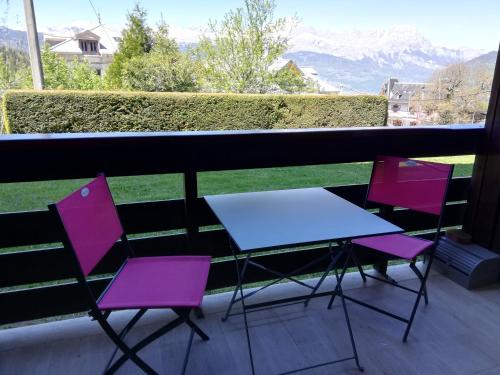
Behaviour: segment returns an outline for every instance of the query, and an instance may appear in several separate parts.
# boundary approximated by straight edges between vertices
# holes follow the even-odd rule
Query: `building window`
[[[96,69],[96,74],[99,76],[101,76],[102,72],[101,73],[101,69]]]
[[[398,112],[400,109],[400,105],[396,104],[395,103],[392,107],[392,111],[394,112]]]
[[[81,49],[83,53],[90,53],[94,54],[98,52],[98,50],[97,41],[89,41],[81,40],[80,43],[80,49]]]

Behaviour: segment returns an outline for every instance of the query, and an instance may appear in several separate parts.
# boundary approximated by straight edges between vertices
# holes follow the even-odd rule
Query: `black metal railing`
[[[232,260],[223,258],[231,255],[226,232],[221,229],[203,229],[219,223],[198,193],[197,172],[236,169],[261,168],[370,161],[378,154],[410,156],[435,156],[475,154],[480,148],[484,129],[479,126],[448,126],[448,127],[357,129],[217,132],[26,135],[0,136],[0,158],[2,165],[0,176],[0,199],[2,183],[80,178],[90,178],[103,171],[107,176],[184,173],[184,199],[121,204],[118,208],[127,234],[164,233],[131,239],[137,255],[210,254],[214,258],[208,288],[215,289],[234,285],[236,281]],[[2,307],[1,324],[85,311],[77,282],[66,280],[72,278],[73,272],[69,256],[60,246],[36,250],[6,251],[0,254],[0,302]],[[47,210],[23,212],[0,213],[0,249],[60,242]],[[309,261],[325,251],[323,246],[289,252],[284,251],[265,255],[259,260],[262,264],[285,272]],[[452,183],[445,218],[445,226],[461,225],[470,178],[455,178]],[[436,228],[435,220],[425,215],[417,215],[404,210],[396,210],[390,220],[410,231],[424,231]],[[110,279],[106,274],[115,270],[121,259],[121,245],[117,244],[94,272],[93,287],[98,294]],[[357,204],[363,203],[367,185],[326,187],[331,191]],[[248,275],[248,282],[265,281],[270,275],[254,268]],[[372,257],[362,257],[362,263],[369,264],[377,260]],[[318,264],[311,272],[323,270],[326,264]],[[183,233],[163,234],[173,230],[183,230]]]

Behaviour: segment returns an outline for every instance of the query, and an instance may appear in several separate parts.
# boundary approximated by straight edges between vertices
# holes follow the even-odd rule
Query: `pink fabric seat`
[[[167,257],[155,257],[129,258],[124,266],[98,302],[98,307],[102,310],[113,309],[157,308],[176,307],[200,307],[206,286],[210,266],[211,256],[169,256]]]
[[[368,277],[388,283],[394,286],[417,294],[409,319],[404,317],[363,302],[362,304],[384,314],[407,323],[406,329],[403,337],[403,342],[407,340],[418,307],[422,296],[428,305],[428,298],[426,283],[432,264],[435,250],[434,245],[439,239],[441,228],[441,216],[446,205],[446,199],[449,183],[453,174],[453,165],[389,156],[377,156],[373,165],[372,173],[365,203],[365,208],[368,202],[375,203],[392,210],[398,207],[418,212],[438,218],[434,241],[430,241],[402,234],[385,235],[355,239],[351,242],[357,245],[363,246],[366,251],[374,250],[392,256],[408,260],[410,268],[421,282],[418,290],[405,287],[399,284],[388,275],[384,267],[377,268],[383,277],[365,274],[360,264],[356,264],[364,282]],[[429,249],[424,274],[416,265],[416,257]],[[331,307],[335,294],[330,299],[329,307]]]
[[[353,240],[352,243],[366,247],[405,259],[410,260],[414,258],[433,245],[432,241],[422,239],[402,234],[393,234],[391,235],[386,235],[361,238]]]
[[[87,300],[90,306],[89,315],[99,322],[105,332],[117,347],[106,367],[104,374],[113,374],[129,359],[148,375],[157,373],[137,355],[137,351],[183,323],[190,327],[191,333],[181,373],[185,373],[193,337],[195,333],[205,342],[210,338],[192,321],[190,315],[193,308],[200,307],[207,283],[211,260],[211,256],[174,256],[136,257],[134,250],[125,233],[104,174],[99,176],[55,204],[49,206],[61,229],[61,239],[65,248],[73,253],[76,263],[77,279],[87,292]],[[89,287],[87,277],[115,245],[120,240],[125,261],[98,300]],[[125,343],[124,337],[150,308],[171,308],[178,317],[171,321],[141,340],[132,347]],[[139,309],[119,334],[110,324],[107,319],[113,310]],[[113,360],[118,349],[123,353],[118,359]]]

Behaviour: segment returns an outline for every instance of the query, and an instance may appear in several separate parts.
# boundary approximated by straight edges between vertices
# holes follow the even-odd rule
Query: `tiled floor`
[[[366,374],[454,374],[458,375],[471,374],[491,375],[500,373],[500,285],[473,291],[466,290],[438,274],[432,274],[428,284],[430,304],[419,308],[408,342],[402,343],[404,324],[350,302],[348,306],[360,358]],[[248,315],[257,374],[274,374],[352,355],[340,301],[336,301],[333,310],[326,310],[327,298],[317,298],[306,308],[301,304],[254,312]],[[0,374],[96,374],[101,373],[114,347],[95,323],[85,317],[33,326],[0,331]],[[230,296],[226,294],[205,297],[204,306],[206,317],[197,322],[212,339],[205,343],[195,337],[188,368],[187,374],[249,374],[250,370],[242,316],[234,316],[224,323],[220,319]],[[364,286],[357,274],[346,275],[344,286],[346,294],[381,306],[402,314],[409,312],[414,295],[371,280]],[[140,356],[161,374],[179,374],[189,334],[188,328],[179,328],[140,352]],[[133,342],[170,318],[170,314],[160,311],[146,313],[141,325],[129,335],[127,342]],[[306,374],[359,374],[352,360],[302,372]],[[294,295],[305,292],[295,285],[281,284],[265,291],[257,300]],[[391,273],[405,285],[417,286],[417,282],[402,266],[391,268]],[[111,322],[119,326],[129,317],[129,313],[116,313]],[[134,364],[128,363],[118,373],[123,374],[141,373]],[[335,280],[330,279],[325,287],[332,288]]]

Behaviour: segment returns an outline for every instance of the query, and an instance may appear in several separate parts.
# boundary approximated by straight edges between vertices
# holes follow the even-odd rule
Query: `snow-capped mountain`
[[[348,90],[370,92],[378,92],[384,81],[390,76],[396,77],[403,81],[422,82],[427,80],[435,70],[459,61],[466,61],[481,55],[487,51],[468,49],[453,49],[435,46],[412,26],[398,26],[387,29],[367,30],[354,30],[339,32],[320,30],[308,27],[300,28],[291,36],[291,49],[284,57],[294,60],[299,66],[313,66],[323,78],[331,82],[343,84]]]
[[[370,58],[377,61],[381,55],[396,57],[414,51],[418,51],[426,55],[443,57],[462,58],[466,60],[473,58],[485,52],[471,49],[463,50],[456,50],[435,46],[428,40],[413,26],[402,25],[386,29],[364,30],[351,30],[340,32],[304,27],[297,29],[291,37],[291,47],[290,52],[304,51],[328,54],[353,60],[360,60],[364,58]],[[432,61],[420,61],[425,64],[432,68]],[[387,59],[380,59],[381,64],[387,63]]]
[[[14,30],[0,25],[0,46],[2,46],[14,49],[26,51],[28,50],[28,44],[26,35],[25,31]],[[43,40],[43,33],[38,33],[40,42]]]
[[[300,67],[312,67],[318,72],[321,79],[335,86],[342,86],[348,91],[378,93],[383,83],[389,76],[411,82],[426,82],[435,70],[460,61],[467,61],[489,52],[470,48],[455,49],[437,46],[427,39],[414,26],[396,26],[388,29],[336,31],[322,30],[310,27],[298,27],[291,36],[290,49],[283,57],[294,60]],[[200,28],[170,25],[170,34],[184,48],[195,45],[204,31]],[[25,32],[0,27],[0,45],[8,45],[14,48],[27,49]],[[79,31],[89,28],[94,24],[82,21],[63,26],[51,27],[42,31],[47,34],[73,35],[75,31]]]

